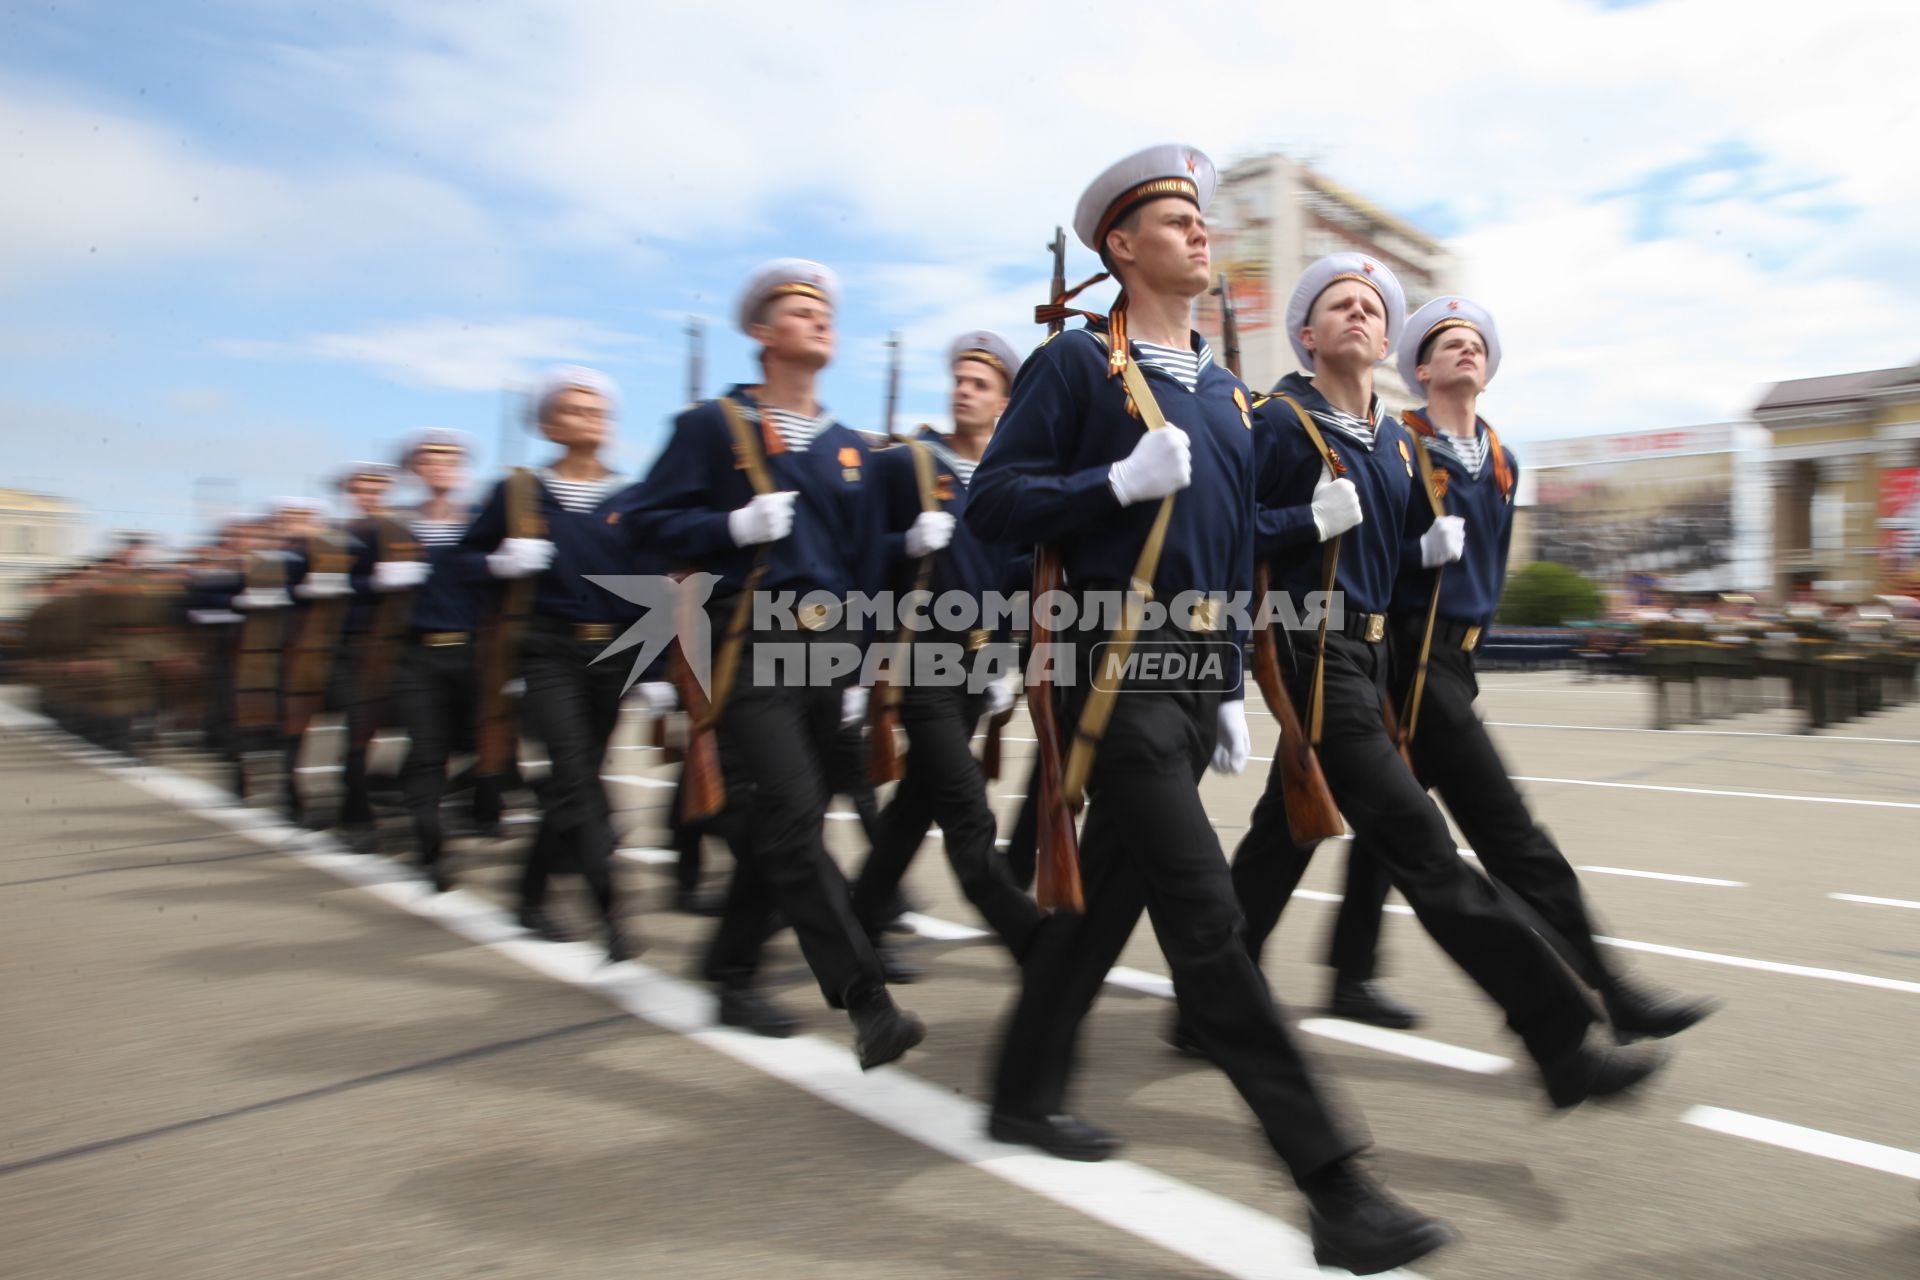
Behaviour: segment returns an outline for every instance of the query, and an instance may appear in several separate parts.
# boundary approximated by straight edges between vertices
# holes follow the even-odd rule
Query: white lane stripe
[[[1920,745],[1920,739],[1857,736],[1853,735],[1690,729],[1656,729],[1633,727],[1576,725],[1548,723],[1486,721],[1492,727],[1606,733],[1654,734],[1680,736],[1701,736],[1790,739],[1823,743],[1857,743],[1903,745]]]
[[[1514,775],[1513,780],[1530,783],[1592,787],[1746,799],[1758,799],[1908,810],[1920,810],[1920,803],[1823,796],[1794,793],[1777,793],[1668,786],[1589,780]]]
[[[1920,1153],[1913,1152],[1717,1107],[1694,1106],[1681,1116],[1683,1122],[1710,1130],[1909,1178],[1920,1180]]]
[[[676,781],[629,774],[621,774],[607,775],[603,774],[600,779],[604,782],[610,782],[656,789],[669,789],[677,786]]]
[[[646,865],[672,865],[678,863],[679,855],[676,850],[654,847],[635,847],[621,847],[615,851],[615,856]]]
[[[235,807],[227,793],[193,778],[108,757],[97,762],[111,775],[219,823],[550,977],[598,994],[631,1014],[683,1035],[920,1144],[1239,1280],[1319,1280],[1307,1237],[1281,1220],[1124,1159],[1088,1164],[1061,1160],[991,1141],[983,1135],[985,1108],[892,1066],[863,1074],[845,1046],[810,1035],[777,1041],[712,1026],[710,993],[637,962],[605,967],[593,946],[529,941],[506,912],[460,889],[436,896],[418,878],[387,862],[345,853],[327,837],[288,826],[263,811]],[[0,704],[0,725],[38,728],[39,717]],[[1397,1271],[1402,1280],[1420,1280],[1413,1272]]]
[[[1582,872],[1602,874],[1722,887],[1747,887],[1746,883],[1732,880],[1591,865],[1582,865],[1576,869]]]
[[[984,938],[990,936],[986,930],[935,918],[916,912],[905,912],[900,918],[917,936],[939,941],[957,941]]]
[[[1498,1074],[1510,1070],[1514,1064],[1511,1059],[1392,1030],[1335,1018],[1308,1018],[1298,1024],[1299,1030],[1322,1037],[1478,1074]]]
[[[1595,942],[1624,949],[1733,967],[1805,977],[1899,992],[1920,995],[1920,983],[1815,967],[1768,961],[1607,937],[1595,935]]]
[[[1920,901],[1913,901],[1882,897],[1836,893],[1826,895],[1831,899],[1839,901],[1912,909],[1920,909]]]

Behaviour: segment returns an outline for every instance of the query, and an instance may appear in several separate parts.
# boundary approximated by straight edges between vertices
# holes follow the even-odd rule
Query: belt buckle
[[[423,638],[424,645],[428,647],[449,647],[464,644],[467,639],[467,633],[461,632],[436,632],[426,634]]]
[[[1384,637],[1386,618],[1384,614],[1372,614],[1367,616],[1365,639],[1367,643],[1379,643]]]
[[[796,621],[801,628],[810,631],[820,631],[827,625],[830,615],[830,608],[825,604],[816,602],[801,605],[796,612]]]
[[[969,632],[967,645],[969,652],[976,652],[985,648],[991,639],[991,634],[987,629],[977,628]]]
[[[1190,628],[1195,631],[1210,632],[1219,630],[1222,613],[1222,602],[1211,597],[1194,602],[1189,617]]]
[[[1471,651],[1476,648],[1481,635],[1482,628],[1478,625],[1473,625],[1468,628],[1460,643],[1463,651]]]
[[[615,631],[613,624],[597,623],[593,624],[575,624],[576,639],[581,641],[603,643],[612,639]]]

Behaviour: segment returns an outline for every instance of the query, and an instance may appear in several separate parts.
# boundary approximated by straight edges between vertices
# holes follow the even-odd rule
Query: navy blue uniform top
[[[1459,457],[1429,442],[1429,454],[1436,472],[1444,468],[1448,475],[1443,501],[1446,513],[1464,518],[1465,538],[1462,560],[1445,566],[1437,617],[1448,621],[1484,626],[1492,622],[1503,588],[1513,525],[1512,489],[1503,491],[1492,456],[1484,456],[1478,476],[1470,474]],[[1432,508],[1418,494],[1409,508],[1402,566],[1392,597],[1390,613],[1424,615],[1432,592],[1434,570],[1422,568],[1417,541],[1433,524]],[[1511,452],[1502,448],[1515,490],[1520,470]],[[1488,442],[1485,423],[1476,419],[1476,431]]]
[[[801,594],[818,590],[843,598],[853,592],[876,594],[885,588],[889,549],[884,508],[871,473],[876,452],[863,436],[836,422],[823,427],[804,450],[767,451],[761,425],[750,420],[749,427],[760,436],[775,490],[796,492],[793,528],[787,537],[766,545],[767,559],[760,590]],[[736,462],[733,433],[718,401],[705,401],[678,414],[669,440],[646,477],[614,500],[631,543],[673,567],[694,566],[721,576],[713,598],[722,599],[740,592],[759,548],[736,546],[728,530],[728,514],[749,504],[755,495],[746,470]],[[758,417],[758,408],[746,386],[735,386],[727,395]]]
[[[1255,437],[1260,456],[1258,490],[1261,509],[1258,550],[1270,563],[1271,585],[1298,598],[1323,589],[1323,551],[1309,508],[1323,468],[1322,458],[1292,408],[1278,397],[1289,396],[1311,414],[1333,410],[1308,377],[1294,372],[1281,380],[1272,397],[1258,402],[1253,411]],[[1386,613],[1400,565],[1411,500],[1425,504],[1415,484],[1411,438],[1402,424],[1389,413],[1375,416],[1372,447],[1316,418],[1322,434],[1358,492],[1364,522],[1342,534],[1335,588],[1345,593],[1345,614]]]
[[[430,522],[424,522],[419,509],[398,513],[412,529],[431,572],[423,585],[416,591],[410,625],[415,630],[438,632],[474,632],[479,625],[481,602],[492,581],[485,564],[485,552],[462,543],[463,529],[444,539],[436,537]],[[464,528],[471,520],[471,510],[456,507],[454,516]]]
[[[543,481],[537,485],[540,514],[546,525],[546,538],[557,547],[553,562],[538,578],[532,609],[535,614],[576,623],[612,623],[630,621],[638,616],[640,607],[587,580],[587,575],[633,575],[660,571],[658,567],[641,564],[623,536],[622,515],[615,503],[622,491],[614,490],[586,512],[569,512]],[[483,554],[496,550],[508,535],[505,479],[497,484],[460,541],[460,548]]]
[[[1109,468],[1132,453],[1147,428],[1128,412],[1122,379],[1110,376],[1103,326],[1069,330],[1041,345],[1022,366],[999,424],[973,479],[965,513],[966,525],[987,542],[1057,545],[1069,587],[1123,588],[1129,581],[1160,504],[1153,499],[1122,508],[1108,482]],[[1252,576],[1254,451],[1244,383],[1216,363],[1205,364],[1191,393],[1170,375],[1142,361],[1140,367],[1167,422],[1184,430],[1191,440],[1192,482],[1178,492],[1153,586],[1155,599],[1170,604],[1181,591],[1232,594],[1249,590]]]
[[[978,598],[989,592],[1009,594],[1025,588],[1030,571],[1026,548],[1018,544],[989,542],[964,521],[971,487],[951,466],[951,446],[932,428],[923,428],[915,439],[932,453],[936,495],[940,509],[955,517],[956,525],[950,545],[934,555],[929,589],[936,599],[945,592],[961,592]],[[905,553],[905,534],[923,510],[912,449],[904,445],[876,451],[875,466],[885,503],[890,552],[895,559],[894,585],[901,590],[910,589],[914,563]]]

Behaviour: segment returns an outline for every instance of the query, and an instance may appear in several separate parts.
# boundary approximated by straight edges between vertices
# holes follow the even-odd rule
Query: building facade
[[[1516,527],[1515,565],[1534,559],[1569,565],[1605,588],[1634,600],[1669,594],[1693,596],[1724,592],[1765,592],[1769,585],[1772,546],[1767,434],[1751,424],[1734,423],[1525,443],[1514,449],[1522,464],[1525,523]]]
[[[70,566],[78,555],[81,526],[80,509],[63,499],[26,490],[0,489],[0,621],[22,618],[30,606],[31,585],[47,574]]]
[[[1754,418],[1771,436],[1769,463],[1776,519],[1772,542],[1774,595],[1780,601],[1809,596],[1840,603],[1857,603],[1879,594],[1920,595],[1920,364],[1909,366],[1780,382],[1769,389],[1754,410]]]
[[[1314,260],[1337,251],[1363,251],[1392,268],[1406,292],[1409,312],[1437,294],[1455,290],[1456,260],[1442,243],[1287,156],[1276,154],[1235,163],[1222,172],[1209,214],[1215,271],[1228,279],[1237,313],[1245,381],[1262,391],[1298,367],[1283,320],[1287,299],[1298,276]],[[1410,393],[1388,361],[1376,371],[1376,389],[1394,412],[1419,404],[1418,392]],[[1200,329],[1219,348],[1220,333],[1218,301],[1208,298],[1198,309]]]

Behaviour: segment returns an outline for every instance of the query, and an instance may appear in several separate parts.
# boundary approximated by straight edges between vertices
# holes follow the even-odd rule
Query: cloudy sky
[[[707,318],[706,391],[746,376],[747,348],[727,323],[737,282],[761,259],[793,253],[833,263],[846,282],[841,351],[824,396],[845,421],[870,428],[881,415],[887,331],[906,334],[903,422],[942,414],[944,342],[961,327],[992,326],[1023,343],[1049,270],[1042,246],[1093,173],[1135,146],[1186,140],[1222,163],[1281,148],[1454,244],[1470,291],[1500,318],[1507,361],[1485,409],[1511,442],[1740,418],[1768,382],[1920,359],[1920,167],[1912,160],[1920,22],[1912,6],[1828,0],[1773,21],[1725,0],[1496,0],[1348,5],[1062,3],[655,3],[650,0],[409,0],[405,2],[0,3],[0,481],[78,498],[96,526],[186,531],[206,507],[321,490],[324,472],[427,424],[468,430],[492,465],[533,459],[540,447],[511,426],[509,390],[554,358],[602,365],[624,388],[617,466],[643,468],[684,396],[687,317]]]

